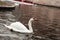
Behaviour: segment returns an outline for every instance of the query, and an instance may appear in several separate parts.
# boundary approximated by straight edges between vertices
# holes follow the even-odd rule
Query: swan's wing
[[[14,31],[22,33],[32,33],[32,32],[26,29],[21,29],[23,28],[20,29],[16,28],[12,28],[13,30]]]
[[[20,30],[13,28],[13,32],[14,31],[22,33],[33,33],[28,30]]]
[[[15,30],[16,29],[17,30],[24,31],[28,31],[28,30],[23,24],[19,22],[14,22],[16,23],[13,23],[9,26],[13,27],[11,28]]]

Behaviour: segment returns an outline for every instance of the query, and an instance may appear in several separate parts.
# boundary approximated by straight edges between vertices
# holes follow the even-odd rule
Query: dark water
[[[33,5],[33,6],[28,6],[28,5],[20,5],[19,9],[18,10],[19,12],[17,12],[17,16],[19,14],[20,16],[18,17],[19,21],[21,21],[26,26],[28,27],[27,23],[28,24],[28,21],[31,17],[35,17],[37,19],[33,22],[33,26],[32,27],[33,27],[34,33],[35,36],[39,36],[39,37],[41,36],[44,37],[44,38],[40,39],[38,37],[36,38],[34,37],[35,39],[34,40],[60,40],[60,8],[55,8],[55,7],[47,7],[47,6],[41,6],[41,5]],[[44,38],[46,38],[44,39]]]
[[[0,31],[1,34],[14,34],[17,35],[17,36],[20,35],[19,37],[20,37],[21,40],[24,40],[25,39],[25,40],[60,40],[60,8],[55,8],[55,7],[47,7],[47,6],[41,6],[41,5],[32,5],[32,6],[29,6],[29,5],[20,5],[19,7],[16,7],[16,10],[12,12],[16,16],[16,20],[22,22],[27,28],[30,28],[28,27],[28,22],[30,18],[35,17],[36,20],[35,21],[33,21],[33,24],[32,27],[33,27],[34,33],[33,35],[30,34],[28,37],[26,34],[21,34],[21,35],[19,33],[16,33],[16,32],[12,32],[6,28],[4,28],[4,27],[0,26],[0,28],[2,31]],[[7,31],[6,30],[7,30]],[[27,36],[27,37],[26,37]],[[32,37],[31,36],[32,36]],[[10,38],[11,39],[11,38]],[[13,38],[12,38],[13,39]],[[23,39],[24,38],[24,39]],[[26,38],[26,39],[25,38]],[[28,39],[27,39],[28,38]],[[8,40],[9,40],[9,39]]]

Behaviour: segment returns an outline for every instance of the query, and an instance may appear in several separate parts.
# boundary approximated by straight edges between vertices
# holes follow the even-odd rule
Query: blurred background
[[[16,16],[17,19],[18,17],[18,21],[22,22],[28,29],[28,25],[27,25],[29,20],[31,17],[35,17],[36,19],[33,23],[33,27],[34,33],[32,39],[35,40],[60,40],[60,0],[15,0],[18,1],[28,3],[33,4],[35,5],[29,5],[21,4],[17,7],[16,8],[13,12],[12,12],[14,16]],[[40,38],[41,37],[43,38]],[[31,40],[31,39],[30,38],[30,40]]]

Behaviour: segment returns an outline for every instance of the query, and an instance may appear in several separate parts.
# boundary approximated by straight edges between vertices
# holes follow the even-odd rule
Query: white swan
[[[29,31],[21,22],[17,22],[11,23],[8,27],[5,23],[4,26],[6,27],[13,30],[14,31],[16,31],[22,33],[33,33],[32,25],[32,21],[35,19],[31,18],[28,23],[29,29]]]

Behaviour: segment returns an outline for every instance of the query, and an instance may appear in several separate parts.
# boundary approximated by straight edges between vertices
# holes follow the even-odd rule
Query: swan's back
[[[13,30],[23,32],[28,32],[29,30],[20,22],[15,22],[11,24],[10,27],[12,27]]]

